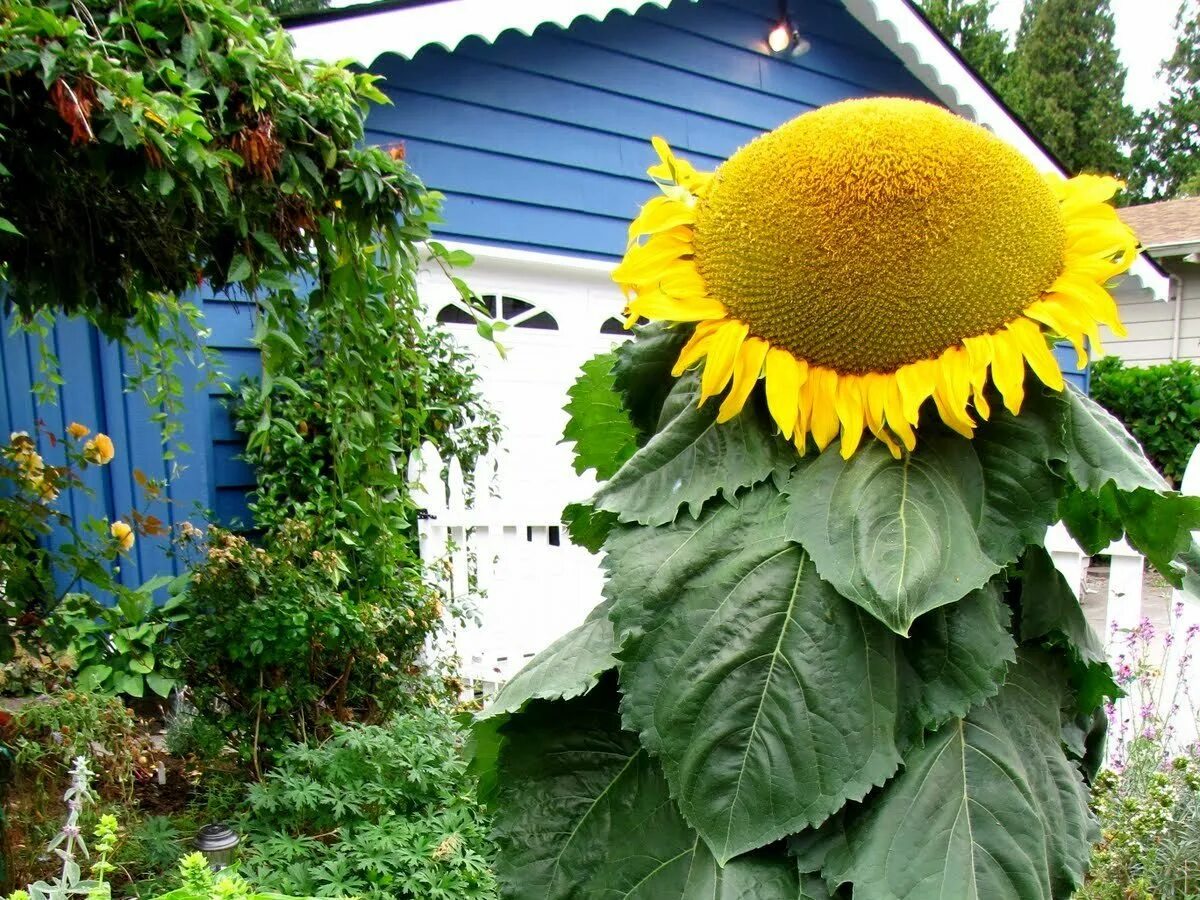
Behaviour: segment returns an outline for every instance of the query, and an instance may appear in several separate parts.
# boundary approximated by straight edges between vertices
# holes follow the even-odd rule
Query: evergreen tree
[[[1003,98],[1073,174],[1085,171],[1119,174],[1128,173],[1129,161],[1122,147],[1129,142],[1136,125],[1135,115],[1123,100],[1126,72],[1114,43],[1115,26],[1108,0],[1027,0],[1010,63],[999,87]]]
[[[1149,199],[1165,199],[1180,195],[1191,196],[1200,193],[1200,115],[1200,5],[1194,0],[1184,0],[1179,9],[1176,22],[1177,42],[1172,56],[1164,61],[1162,72],[1169,86],[1169,96],[1144,117],[1133,147],[1133,168],[1131,188]]]
[[[995,86],[1001,79],[1007,67],[1009,51],[1005,34],[990,24],[990,17],[995,6],[994,0],[921,0],[922,10],[947,41],[957,49],[981,77],[990,85]]]

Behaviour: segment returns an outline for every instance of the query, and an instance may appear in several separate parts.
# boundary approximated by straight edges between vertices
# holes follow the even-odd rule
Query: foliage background
[[[1098,359],[1091,368],[1091,393],[1093,398],[1117,417],[1138,440],[1153,463],[1173,484],[1179,485],[1191,455],[1200,440],[1200,367],[1186,359],[1149,367],[1128,366],[1116,356]]]
[[[925,15],[1071,172],[1094,171],[1127,177],[1130,186],[1123,199],[1129,203],[1194,195],[1200,191],[1200,47],[1200,5],[1194,0],[1181,0],[1176,13],[1176,47],[1163,62],[1162,73],[1169,86],[1168,95],[1153,108],[1139,113],[1123,102],[1125,71],[1114,43],[1114,22],[1110,0],[1026,0],[1015,40],[989,22],[995,0],[919,0]]]

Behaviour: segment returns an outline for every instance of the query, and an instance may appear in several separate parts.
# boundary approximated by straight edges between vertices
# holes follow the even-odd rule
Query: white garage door
[[[477,261],[463,276],[492,314],[510,325],[498,336],[506,351],[504,358],[475,332],[473,321],[440,271],[423,272],[420,291],[427,307],[474,355],[482,376],[482,390],[499,414],[504,430],[500,445],[477,472],[475,500],[466,505],[452,489],[448,503],[424,476],[431,518],[423,524],[423,554],[427,560],[450,559],[452,572],[447,585],[457,594],[472,593],[480,624],[459,630],[454,639],[466,674],[479,681],[506,681],[531,655],[580,622],[599,600],[602,581],[596,557],[570,545],[558,525],[565,504],[587,498],[596,487],[593,478],[574,474],[570,447],[561,443],[568,391],[585,360],[625,339],[618,318],[624,300],[608,276],[609,264],[507,251],[490,252],[471,247]],[[465,575],[469,569],[477,574],[477,584],[469,584]]]

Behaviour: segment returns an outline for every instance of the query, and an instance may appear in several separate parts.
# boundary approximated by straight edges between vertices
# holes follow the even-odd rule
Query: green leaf
[[[608,511],[596,510],[590,503],[571,503],[565,507],[561,517],[572,543],[594,553],[599,552],[612,529],[617,523],[617,515]]]
[[[252,269],[250,261],[244,254],[238,253],[233,258],[230,264],[226,277],[226,282],[230,284],[238,283],[243,281],[251,275]]]
[[[800,874],[800,891],[799,900],[834,900],[834,896],[828,889],[824,881],[818,877],[808,874]]]
[[[854,883],[854,897],[912,899],[952,897],[956,900],[1046,900],[1068,896],[1083,877],[1093,838],[1099,835],[1088,810],[1088,794],[1079,772],[1066,756],[1061,743],[1061,714],[1064,703],[1063,675],[1045,654],[1023,650],[1006,686],[993,700],[973,710],[966,719],[955,719],[908,752],[903,770],[846,827],[846,841],[835,843],[824,862],[823,875],[830,884]]]
[[[0,232],[4,232],[20,236],[22,234],[18,228],[8,219],[0,215]]]
[[[894,740],[899,703],[894,638],[885,629],[823,582],[803,549],[785,539],[786,499],[764,484],[733,505],[710,508],[699,522],[684,520],[669,528],[619,528],[606,544],[607,594],[614,602],[612,615],[622,649],[621,681],[626,722],[641,733],[643,745],[660,758],[680,809],[721,863],[820,821],[893,775],[901,758]]]
[[[1193,530],[1200,529],[1200,498],[1171,493],[1159,493],[1145,488],[1130,492],[1120,492],[1117,497],[1118,508],[1128,543],[1144,555],[1151,564],[1173,584],[1179,585],[1179,575],[1170,564],[1191,547]]]
[[[1053,425],[996,410],[970,440],[943,430],[923,434],[916,451],[896,461],[879,442],[870,442],[845,462],[834,452],[824,453],[812,464],[797,471],[787,489],[796,499],[791,535],[810,551],[820,571],[840,592],[904,635],[918,614],[954,602],[984,584],[1031,543],[1040,543],[1055,514],[1060,481],[1050,466]]]
[[[89,666],[80,671],[76,678],[76,683],[83,691],[95,691],[100,690],[102,685],[107,681],[113,670],[110,666],[97,664]]]
[[[1100,553],[1112,543],[1120,539],[1124,532],[1118,501],[1118,493],[1113,483],[1105,484],[1097,493],[1084,492],[1073,486],[1061,499],[1059,505],[1059,515],[1071,536],[1088,556]]]
[[[976,528],[984,552],[996,562],[1005,565],[1015,560],[1027,545],[1044,542],[1046,529],[1056,518],[1056,504],[1062,488],[1061,480],[1050,465],[1054,443],[1054,428],[1034,417],[1014,416],[1003,409],[993,411],[990,420],[980,424],[973,439],[966,441],[958,435],[947,433],[930,442],[932,448],[953,448],[959,452],[947,454],[949,465],[960,459],[958,471],[971,474],[965,482],[973,481],[976,466],[968,459],[972,450],[977,458],[982,484],[982,493],[974,484],[964,483],[964,495],[974,498],[968,505],[976,519]]]
[[[902,694],[913,706],[910,714],[918,728],[934,730],[950,719],[964,716],[971,707],[993,696],[1001,689],[1008,666],[1016,660],[1016,643],[1010,632],[1011,612],[1003,600],[999,585],[992,583],[951,605],[938,608],[922,616],[914,622],[909,640],[900,643],[910,671],[905,674],[916,683],[902,688]],[[919,731],[913,730],[908,737],[919,738]]]
[[[470,728],[464,745],[463,754],[468,764],[468,775],[476,785],[476,797],[483,806],[489,810],[494,808],[499,789],[498,765],[500,749],[504,740],[499,730],[508,720],[507,716],[500,716],[474,721],[468,712],[465,716]]]
[[[161,697],[165,698],[169,696],[176,684],[174,679],[155,673],[147,673],[144,680],[154,693]]]
[[[1057,451],[1054,457],[1063,461],[1067,472],[1082,489],[1095,493],[1111,480],[1121,491],[1132,491],[1142,487],[1155,492],[1168,490],[1169,486],[1146,458],[1137,442],[1113,416],[1069,384],[1061,393],[1042,388],[1030,392],[1022,416],[1035,416],[1059,424],[1055,431]]]
[[[896,461],[881,443],[871,441],[844,462],[836,452],[823,452],[813,463],[799,468],[787,486],[795,505],[789,521],[789,534],[809,551],[821,575],[841,593],[903,636],[915,619],[925,612],[956,601],[985,584],[1003,565],[985,553],[978,533],[984,476],[967,439],[959,439],[957,448],[945,444],[933,451],[926,445]],[[970,480],[970,491],[964,490],[965,481]]]
[[[723,424],[716,424],[718,404],[714,399],[697,408],[698,379],[694,374],[679,379],[663,405],[658,432],[599,489],[593,501],[596,508],[616,513],[620,521],[654,525],[672,523],[685,504],[693,518],[699,516],[705,502],[720,493],[731,502],[739,489],[753,485],[770,476],[782,455],[792,465],[796,460],[795,450],[778,438],[757,405],[750,402],[738,416]]]
[[[603,673],[615,667],[617,662],[613,655],[616,647],[612,624],[609,620],[610,600],[597,605],[582,624],[556,640],[532,659],[505,685],[494,699],[478,716],[481,720],[518,711],[533,699],[570,699],[585,694],[595,687]]]
[[[143,698],[145,683],[143,675],[132,673],[122,673],[117,676],[115,687],[115,692],[126,694],[135,698]]]
[[[609,479],[637,450],[636,435],[619,395],[614,388],[612,371],[616,358],[613,352],[597,355],[583,364],[581,375],[568,391],[569,401],[565,408],[570,418],[564,430],[563,442],[574,442],[574,468],[579,475],[592,468],[600,481]]]
[[[634,328],[634,338],[616,347],[616,362],[613,369],[614,386],[622,396],[631,421],[639,433],[639,445],[644,444],[655,431],[659,421],[663,405],[673,386],[675,379],[671,372],[680,352],[694,330],[691,326],[669,326],[658,322]]]
[[[1071,661],[1072,679],[1077,695],[1079,712],[1088,716],[1103,703],[1104,697],[1117,697],[1122,693],[1114,680],[1103,641],[1090,626],[1079,602],[1066,580],[1054,565],[1052,557],[1043,547],[1028,548],[1021,565],[1020,639],[1024,643],[1045,642],[1057,645],[1067,650]]]
[[[675,808],[662,775],[632,734],[621,732],[615,691],[610,681],[588,695],[569,702],[534,703],[505,727],[500,763],[501,789],[494,828],[499,849],[496,872],[508,900],[559,900],[606,897],[653,900],[796,900],[799,890],[795,865],[779,851],[740,857],[721,869]]]

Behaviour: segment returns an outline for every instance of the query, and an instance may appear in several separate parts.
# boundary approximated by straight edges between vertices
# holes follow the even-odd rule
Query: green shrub
[[[15,775],[19,791],[27,784],[33,790],[57,792],[78,756],[86,755],[102,760],[95,775],[95,784],[100,794],[107,799],[130,799],[137,773],[149,773],[153,768],[154,750],[131,712],[118,697],[68,690],[55,695],[31,700],[14,714],[9,737],[14,753]]]
[[[1094,807],[1102,825],[1102,840],[1093,853],[1090,880],[1076,900],[1192,900],[1200,894],[1200,760],[1182,755],[1166,766],[1134,766],[1119,774],[1109,771],[1101,774],[1095,789]]]
[[[250,843],[242,867],[256,884],[289,893],[428,900],[496,897],[496,887],[489,865],[491,848],[485,816],[477,802],[459,750],[459,734],[450,716],[438,710],[424,710],[395,718],[386,726],[354,725],[336,727],[331,738],[319,746],[293,745],[282,754],[277,768],[249,790],[249,817],[244,826]]]
[[[268,757],[289,742],[324,736],[333,721],[381,721],[398,707],[416,681],[406,676],[439,616],[438,600],[418,581],[406,583],[407,593],[392,595],[387,603],[361,603],[355,586],[347,581],[341,553],[313,548],[311,529],[304,523],[288,523],[261,547],[243,537],[215,528],[210,530],[180,609],[187,614],[179,626],[175,646],[197,715],[223,732],[227,740],[261,775]]]
[[[1118,357],[1106,357],[1093,363],[1091,389],[1093,398],[1120,419],[1141,444],[1151,461],[1174,484],[1179,485],[1194,448],[1200,441],[1200,368],[1190,361],[1180,360],[1148,367],[1127,366]]]

